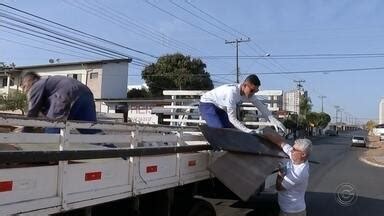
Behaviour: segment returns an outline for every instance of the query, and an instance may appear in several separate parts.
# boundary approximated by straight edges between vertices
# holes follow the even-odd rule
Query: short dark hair
[[[258,75],[252,74],[248,76],[247,76],[245,80],[244,81],[244,82],[248,82],[256,86],[260,86],[261,84],[261,83],[258,77],[256,76]]]
[[[32,78],[34,80],[38,80],[42,77],[35,72],[33,71],[27,71],[29,72],[25,72],[22,76],[22,80],[28,77]]]

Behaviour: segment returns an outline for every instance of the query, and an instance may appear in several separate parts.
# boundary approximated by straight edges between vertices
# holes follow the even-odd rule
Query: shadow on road
[[[307,192],[306,194],[307,216],[325,216],[323,215],[331,216],[371,216],[384,215],[384,200],[353,196],[350,194],[342,194],[338,196],[333,193]],[[235,203],[230,207],[235,208],[253,209],[247,213],[246,216],[277,216],[279,212],[279,208],[276,195],[273,196],[271,196],[260,198],[255,198],[248,202],[242,202],[240,201]]]

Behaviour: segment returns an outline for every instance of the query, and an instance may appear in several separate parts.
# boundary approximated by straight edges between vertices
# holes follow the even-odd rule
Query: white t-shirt
[[[292,213],[296,213],[302,211],[306,209],[305,201],[304,196],[305,198],[305,192],[307,188],[309,175],[309,165],[307,161],[298,165],[293,164],[292,160],[288,160],[286,167],[286,174],[282,182],[282,186],[287,190],[279,191],[278,194],[278,202],[280,207],[283,212]],[[288,154],[291,159],[291,152],[293,148],[288,144],[283,145],[283,151]]]
[[[237,106],[244,102],[251,102],[260,112],[263,118],[267,119],[272,116],[270,111],[267,108],[262,102],[258,100],[256,96],[249,98],[240,95],[240,84],[227,84],[218,87],[210,91],[209,91],[202,95],[200,101],[204,103],[211,103],[224,110],[227,112],[229,120],[234,126],[240,130],[248,133],[252,131],[252,130],[246,127],[237,119],[236,114]]]

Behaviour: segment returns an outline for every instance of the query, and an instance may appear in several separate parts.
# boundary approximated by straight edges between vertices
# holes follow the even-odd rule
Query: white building
[[[296,113],[298,114],[300,111],[300,97],[302,96],[306,96],[307,94],[307,92],[302,90],[293,90],[285,92],[284,91],[283,100],[283,109],[286,111]]]
[[[112,99],[117,98],[125,98],[127,93],[128,73],[128,66],[132,59],[111,59],[109,60],[90,61],[82,62],[61,63],[53,64],[39,65],[16,67],[6,72],[0,73],[0,93],[8,94],[10,92],[14,90],[20,89],[20,77],[23,72],[34,71],[43,77],[47,76],[60,75],[74,78],[88,86],[93,93],[95,99],[106,98]],[[96,102],[96,108],[98,112],[108,110],[110,109],[103,102]]]
[[[382,98],[379,104],[379,124],[384,124],[384,98]]]
[[[283,110],[283,102],[282,104],[283,91],[281,90],[263,90],[258,92],[257,91],[256,95],[262,95],[263,97],[262,99],[261,97],[263,103],[267,105],[268,109],[272,111],[279,111]]]

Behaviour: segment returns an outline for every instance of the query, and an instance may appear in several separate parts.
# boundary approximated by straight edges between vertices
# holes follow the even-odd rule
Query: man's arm
[[[233,124],[234,127],[242,131],[247,133],[251,133],[253,130],[248,128],[241,122],[237,119],[236,114],[236,108],[232,107],[227,107],[227,113],[229,121]]]
[[[286,140],[276,132],[272,129],[268,127],[262,129],[262,135],[263,137],[271,142],[277,146],[277,147],[282,148],[283,148],[283,146],[286,142]]]
[[[44,87],[45,86],[44,83],[46,82],[39,82],[39,81],[35,83],[29,91],[27,96],[28,98],[28,110],[26,116],[29,117],[37,117],[41,109],[42,103],[43,105]],[[33,127],[24,127],[21,129],[21,133],[22,132],[28,133],[33,132]]]
[[[42,105],[44,101],[44,94],[45,82],[41,81],[37,81],[32,87],[28,93],[28,108],[27,117],[37,117],[41,109]]]
[[[253,96],[251,100],[252,104],[256,107],[261,114],[263,118],[267,120],[273,124],[277,131],[278,129],[282,130],[285,134],[287,131],[287,130],[283,124],[273,116],[271,112],[268,110],[267,106],[260,101],[256,96]]]

